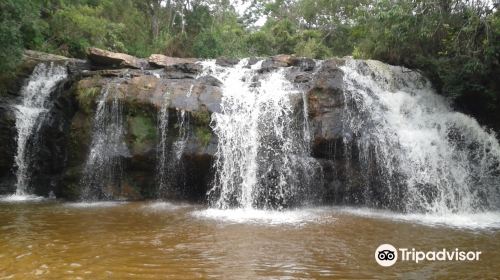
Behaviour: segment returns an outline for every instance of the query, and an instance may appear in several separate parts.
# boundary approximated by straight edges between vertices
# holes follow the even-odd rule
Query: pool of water
[[[68,203],[46,200],[25,201],[17,199],[0,201],[0,279],[162,279],[166,278],[179,279],[207,278],[222,279],[261,279],[402,278],[455,278],[460,277],[491,278],[500,276],[500,213],[489,213],[441,217],[421,215],[404,215],[368,209],[344,208],[313,208],[280,212],[253,210],[217,210],[198,205],[157,202],[127,202]],[[423,251],[449,249],[481,251],[480,261],[450,261],[397,262],[393,267],[380,267],[374,259],[375,248],[384,243],[390,243],[396,247],[413,248]]]

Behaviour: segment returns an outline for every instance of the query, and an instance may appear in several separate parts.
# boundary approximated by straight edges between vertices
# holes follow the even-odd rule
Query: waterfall
[[[177,112],[178,126],[178,138],[173,144],[174,161],[180,161],[188,140],[189,130],[189,119],[188,115],[185,110],[180,110]]]
[[[304,135],[302,127],[307,127],[304,118],[305,114],[297,116],[295,104],[300,103],[303,96],[285,77],[283,68],[263,75],[258,73],[261,63],[248,67],[248,60],[244,59],[232,69],[214,65],[213,61],[205,62],[204,66],[212,69],[211,74],[223,82],[223,92],[220,113],[212,114],[212,128],[218,139],[215,167],[216,175],[214,186],[209,193],[215,206],[221,208],[241,207],[246,208],[265,208],[280,209],[300,200],[299,194],[303,189],[306,176],[312,176],[304,168],[310,166],[310,162],[302,159],[308,155],[308,144],[304,140],[308,134]]]
[[[16,105],[15,109],[17,136],[17,149],[15,159],[15,163],[17,167],[16,178],[17,176],[16,189],[16,195],[25,195],[29,193],[30,175],[30,164],[36,152],[35,136],[43,121],[45,115],[51,107],[50,97],[58,83],[67,78],[67,70],[65,66],[56,65],[53,63],[48,64],[40,63],[35,67],[33,72],[26,84],[21,90],[22,101],[20,105]]]
[[[169,113],[168,107],[169,103],[167,98],[163,103],[161,108],[158,113],[157,129],[159,133],[159,140],[157,145],[157,149],[156,161],[157,159],[156,171],[158,190],[160,194],[165,192],[167,188],[168,180],[167,172],[168,162],[168,143],[167,139],[168,135]]]
[[[452,110],[444,98],[435,94],[429,82],[416,72],[400,67],[386,65],[379,62],[349,60],[342,68],[344,72],[344,92],[345,102],[344,121],[344,142],[351,145],[347,152],[357,151],[365,181],[364,198],[367,204],[383,204],[398,208],[405,212],[424,212],[440,214],[469,212],[496,209],[500,206],[500,146],[494,134],[486,131],[472,118]]]
[[[124,139],[123,108],[122,102],[119,97],[118,85],[110,84],[103,88],[97,106],[93,122],[93,128],[91,145],[84,169],[84,173],[81,182],[83,189],[81,196],[82,200],[99,200],[112,198],[117,186],[119,186],[122,173],[122,158],[130,155]]]
[[[189,133],[189,118],[187,112],[184,110],[177,110],[177,139],[169,146],[168,139],[168,126],[169,122],[168,103],[165,103],[159,112],[158,129],[160,137],[157,147],[157,173],[158,195],[161,197],[172,196],[176,190],[182,190],[185,184],[185,180],[182,168],[182,161],[181,159],[187,144]]]

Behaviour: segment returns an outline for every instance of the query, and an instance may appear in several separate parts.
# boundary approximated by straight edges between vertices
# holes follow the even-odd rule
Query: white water
[[[477,213],[459,213],[455,214],[451,213],[442,214],[432,213],[418,213],[406,214],[376,209],[366,208],[361,208],[346,207],[342,208],[334,208],[334,211],[341,213],[346,213],[359,216],[380,219],[385,219],[404,222],[416,223],[429,226],[442,226],[469,229],[500,229],[500,212],[496,211],[489,211]]]
[[[91,147],[85,165],[84,172],[81,183],[83,190],[81,196],[82,200],[88,200],[111,199],[117,186],[119,186],[121,177],[122,169],[121,158],[130,155],[124,139],[123,109],[118,94],[117,85],[110,85],[102,89],[101,96],[98,102],[94,118]]]
[[[193,211],[192,214],[195,218],[217,220],[222,222],[238,224],[280,225],[287,225],[300,226],[312,223],[334,223],[336,219],[333,214],[336,213],[330,209],[323,208],[311,209],[285,210],[284,211],[266,210],[250,208],[222,209],[211,208],[205,210]]]
[[[186,147],[187,141],[188,141],[189,131],[189,127],[190,123],[189,120],[189,116],[186,112],[185,110],[180,110],[177,112],[178,126],[178,136],[177,140],[173,143],[173,153],[175,157],[174,160],[175,161],[179,162]]]
[[[6,195],[0,196],[0,202],[27,202],[42,201],[47,199],[41,196],[31,195],[25,195],[13,194],[11,195]]]
[[[221,208],[241,207],[246,208],[280,208],[294,202],[302,190],[304,181],[300,176],[309,173],[303,171],[311,165],[305,158],[308,154],[308,145],[300,128],[306,126],[303,114],[298,123],[295,115],[297,100],[302,100],[302,95],[284,76],[284,68],[267,74],[259,75],[256,70],[260,68],[261,63],[257,63],[250,68],[246,67],[248,62],[244,58],[236,66],[227,68],[217,66],[211,61],[205,62],[205,68],[211,69],[211,74],[223,82],[223,93],[221,105],[221,113],[212,114],[212,128],[218,139],[215,168],[216,172],[215,187],[208,193],[214,197],[214,206]],[[300,173],[300,169],[305,173]]]
[[[362,173],[366,174],[365,183],[365,200],[367,205],[377,205],[373,200],[373,192],[383,192],[382,203],[396,205],[400,205],[401,210],[409,213],[422,212],[433,213],[441,216],[454,213],[470,213],[498,209],[500,205],[500,146],[493,133],[488,133],[472,118],[460,113],[452,111],[444,98],[435,94],[429,82],[415,72],[399,67],[390,66],[374,61],[361,62],[349,59],[342,69],[345,73],[344,79],[345,91],[345,143],[351,143],[352,135],[356,139],[355,144],[359,150],[359,160],[363,167]],[[381,178],[379,184],[372,184],[370,165],[375,162],[378,167],[377,172]]]
[[[192,207],[192,205],[179,203],[175,203],[160,201],[161,202],[156,202],[148,203],[140,208],[148,212],[160,212],[175,211],[181,209],[188,208]]]
[[[25,86],[21,89],[22,103],[15,106],[16,112],[17,146],[15,161],[17,167],[16,176],[16,197],[23,197],[29,193],[30,167],[30,162],[36,151],[31,147],[36,145],[28,142],[37,140],[33,137],[37,132],[45,114],[51,108],[50,96],[59,82],[63,80],[67,77],[67,72],[66,67],[60,65],[40,63],[35,68]]]
[[[158,114],[157,129],[159,133],[159,140],[157,146],[157,156],[156,158],[157,162],[156,169],[158,189],[161,194],[166,190],[168,177],[167,178],[168,156],[168,143],[167,138],[168,134],[169,114],[168,106],[169,102],[166,97]],[[168,96],[168,93],[165,94]]]
[[[74,208],[105,208],[114,207],[126,204],[128,202],[118,201],[94,201],[92,202],[75,202],[67,203],[63,204],[67,207]]]
[[[176,189],[183,189],[185,182],[184,174],[182,171],[182,163],[181,159],[187,144],[189,135],[189,114],[184,110],[177,110],[177,138],[169,147],[168,138],[168,130],[169,120],[168,103],[165,103],[160,110],[158,116],[158,129],[160,138],[159,139],[157,147],[157,174],[158,196],[163,197],[172,195]]]
[[[500,212],[496,211],[489,211],[478,213],[441,214],[431,213],[414,213],[408,214],[363,207],[320,207],[295,209],[279,211],[248,208],[222,209],[212,208],[200,210],[195,210],[191,213],[194,218],[216,220],[224,223],[237,224],[282,225],[286,225],[301,226],[311,224],[328,224],[333,223],[342,216],[346,214],[373,219],[381,220],[388,220],[405,223],[414,223],[426,226],[437,227],[446,227],[475,230],[481,230],[500,229]]]

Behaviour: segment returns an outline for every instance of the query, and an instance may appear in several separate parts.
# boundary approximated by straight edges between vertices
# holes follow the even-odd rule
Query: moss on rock
[[[195,129],[195,133],[196,137],[200,144],[204,147],[208,146],[212,138],[212,134],[211,130],[207,127],[196,127]]]
[[[194,131],[196,138],[201,145],[201,146],[206,147],[210,142],[212,138],[212,132],[210,128],[211,114],[208,110],[204,110],[196,111],[190,113],[191,119],[194,126]]]
[[[132,150],[134,154],[143,153],[153,148],[156,141],[156,128],[155,123],[152,118],[144,114],[136,114],[136,115],[128,117],[129,135],[129,142]]]
[[[208,110],[201,110],[199,111],[195,111],[190,113],[191,119],[193,120],[193,124],[196,126],[203,127],[208,127],[210,123],[211,119],[211,115],[209,111],[208,113]]]
[[[89,88],[81,87],[77,87],[76,91],[76,97],[81,110],[87,114],[91,114],[93,106],[95,103],[96,98],[98,97],[101,91],[101,87],[87,87]]]

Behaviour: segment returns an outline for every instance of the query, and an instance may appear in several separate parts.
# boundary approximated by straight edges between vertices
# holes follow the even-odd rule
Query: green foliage
[[[14,23],[7,20],[3,20],[0,24],[0,72],[7,72],[15,68],[21,56],[23,48],[20,33],[16,29]]]
[[[0,73],[6,73],[13,70],[17,65],[19,63],[23,48],[27,46],[36,48],[41,42],[40,31],[37,26],[37,12],[36,5],[32,1],[22,0],[0,0]]]
[[[96,99],[99,95],[101,91],[101,87],[83,87],[81,88],[77,88],[76,91],[76,97],[79,105],[83,112],[88,113],[86,114],[91,114],[93,105],[94,105]]]
[[[132,145],[133,150],[138,152],[142,152],[146,150],[151,147],[155,141],[156,137],[156,128],[155,124],[151,118],[145,115],[137,115],[133,116],[129,116],[128,119],[129,128],[130,136],[130,141]]]
[[[434,83],[440,92],[455,101],[456,106],[469,113],[473,114],[492,126],[500,128],[500,122],[496,121],[500,107],[499,73],[499,43],[500,37],[499,12],[491,9],[483,2],[471,3],[455,0],[435,2],[422,1],[394,1],[384,0],[365,10],[363,18],[358,20],[353,33],[359,41],[353,54],[358,57],[378,59],[389,63],[423,70]]]
[[[223,56],[228,57],[240,57],[246,54],[245,51],[245,43],[242,39],[245,35],[245,29],[237,22],[236,17],[232,14],[228,14],[221,23],[215,24],[208,28],[203,28],[194,39],[193,46],[193,52],[197,57],[210,58]]]
[[[314,58],[323,58],[331,56],[331,52],[329,48],[323,43],[322,39],[322,35],[320,31],[314,30],[306,30],[301,33],[301,37],[295,47],[294,52],[299,56]]]
[[[288,19],[284,19],[282,20],[268,20],[264,26],[258,31],[250,36],[248,41],[251,49],[256,51],[255,55],[271,55],[283,53],[293,53],[295,46],[297,43],[297,38],[295,35],[297,29],[294,23]]]
[[[244,16],[239,16],[229,0],[168,0],[0,0],[0,81],[9,80],[19,62],[24,48],[46,51],[73,57],[84,57],[88,47],[93,46],[115,51],[125,52],[144,58],[155,52],[174,56],[211,58],[220,57],[268,56],[283,53],[322,59],[334,56],[352,55],[358,58],[377,59],[388,63],[421,69],[434,83],[439,91],[454,101],[457,107],[480,118],[487,123],[500,128],[500,121],[489,121],[497,118],[500,107],[499,63],[500,43],[500,25],[499,12],[487,1],[442,0],[438,1],[411,0],[244,0],[250,7]],[[264,16],[266,20],[262,26],[251,25]]]
[[[51,21],[53,35],[58,39],[58,43],[63,46],[62,54],[67,55],[72,55],[80,57],[85,57],[86,49],[92,46],[117,51],[125,51],[125,46],[121,40],[122,35],[125,30],[125,25],[118,23],[114,23],[99,16],[102,12],[102,7],[78,6],[80,7],[69,9],[63,9],[56,12]]]

